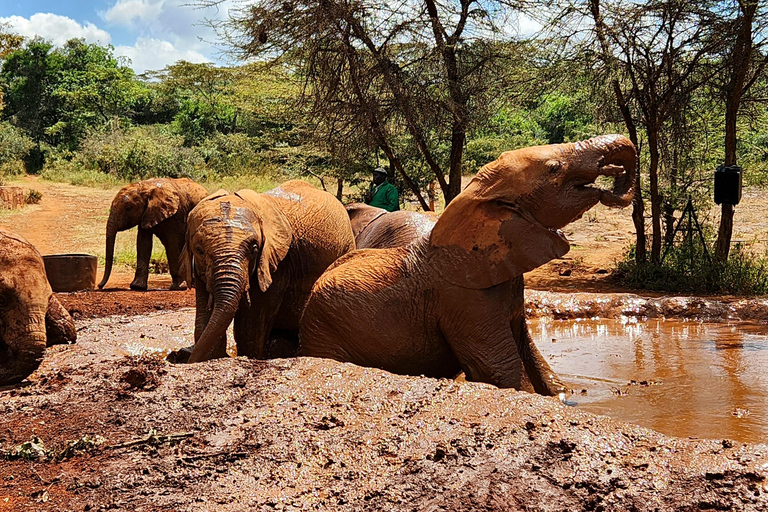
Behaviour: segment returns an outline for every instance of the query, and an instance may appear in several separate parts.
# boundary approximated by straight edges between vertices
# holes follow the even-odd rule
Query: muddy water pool
[[[719,438],[748,442],[764,442],[768,437],[768,326],[745,323],[715,323],[669,319],[638,320],[633,318],[589,320],[556,320],[542,318],[529,321],[530,329],[535,342],[550,364],[574,391],[567,401],[580,409],[642,425],[667,434],[682,437]]]

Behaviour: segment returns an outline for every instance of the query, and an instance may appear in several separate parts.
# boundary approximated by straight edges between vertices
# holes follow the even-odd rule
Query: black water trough
[[[46,273],[50,284],[54,292],[68,292],[95,288],[98,257],[86,254],[55,254],[43,256]]]

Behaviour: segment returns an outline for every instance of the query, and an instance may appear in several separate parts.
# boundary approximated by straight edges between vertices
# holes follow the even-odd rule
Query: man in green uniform
[[[399,201],[397,188],[387,180],[388,175],[386,169],[379,167],[373,170],[373,180],[370,186],[370,189],[367,195],[366,204],[376,207],[382,208],[390,212],[399,210]]]

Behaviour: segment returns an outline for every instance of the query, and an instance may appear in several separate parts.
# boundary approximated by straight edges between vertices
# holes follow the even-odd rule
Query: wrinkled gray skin
[[[350,219],[355,240],[356,248],[388,248],[404,246],[421,237],[429,234],[438,218],[433,212],[417,212],[402,210],[391,212],[362,203],[353,203],[345,206]]]
[[[291,180],[261,195],[246,189],[231,195],[222,190],[207,197],[189,214],[183,266],[196,291],[195,345],[187,359],[191,363],[226,356],[226,330],[234,319],[234,334],[238,355],[262,359],[295,355],[300,316],[314,282],[336,259],[354,248],[354,240],[349,220],[341,203],[333,196],[299,180]],[[276,337],[283,337],[279,347],[273,347],[272,343]],[[175,358],[176,363],[185,360],[180,352]]]
[[[524,349],[532,347],[523,316],[523,273],[565,254],[570,244],[555,231],[573,221],[597,203],[618,207],[629,205],[634,194],[631,188],[636,170],[636,149],[624,136],[609,135],[574,143],[526,148],[502,154],[499,159],[484,166],[468,186],[447,207],[429,235],[403,248],[357,250],[339,259],[315,284],[301,320],[299,356],[325,357],[402,374],[450,378],[463,370],[468,380],[484,382],[501,387],[527,389],[526,374],[543,376],[541,386],[531,383],[537,392],[550,395],[559,391],[559,382],[547,367],[535,368],[538,358],[526,354]],[[602,190],[593,184],[600,175],[614,178],[613,190]]]
[[[157,236],[165,248],[172,281],[170,290],[184,289],[184,280],[179,271],[179,257],[184,244],[187,215],[207,194],[206,189],[187,178],[174,179],[162,178],[153,178],[123,187],[116,195],[112,203],[106,229],[106,258],[104,276],[98,287],[102,290],[110,277],[113,261],[116,233],[138,226],[137,241],[137,257],[135,277],[129,287],[134,290],[147,290],[149,266],[152,249],[153,235]]]
[[[43,357],[46,346],[56,343],[73,343],[76,339],[76,331],[72,319],[53,294],[46,275],[42,258],[38,251],[22,237],[0,227],[0,386],[18,383],[27,377],[38,368]]]

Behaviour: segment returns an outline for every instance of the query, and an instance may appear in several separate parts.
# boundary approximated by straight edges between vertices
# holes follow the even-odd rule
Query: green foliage
[[[768,294],[768,254],[757,255],[747,251],[741,244],[735,244],[726,263],[709,261],[700,245],[691,246],[684,244],[670,250],[662,264],[647,262],[638,264],[635,260],[634,247],[630,250],[625,259],[618,264],[614,277],[619,283],[630,288],[678,293],[717,294],[752,296]],[[711,247],[708,253],[712,254]]]
[[[31,139],[20,129],[7,122],[0,122],[0,174],[5,175],[14,175],[22,173],[24,169],[23,161],[29,151],[34,145]]]
[[[183,137],[173,134],[161,126],[147,126],[126,129],[116,129],[105,132],[93,131],[81,143],[80,150],[72,155],[72,162],[82,169],[98,171],[124,181],[136,181],[152,177],[189,177],[199,180],[203,174],[201,170],[204,164],[202,157],[192,149],[183,146]]]

